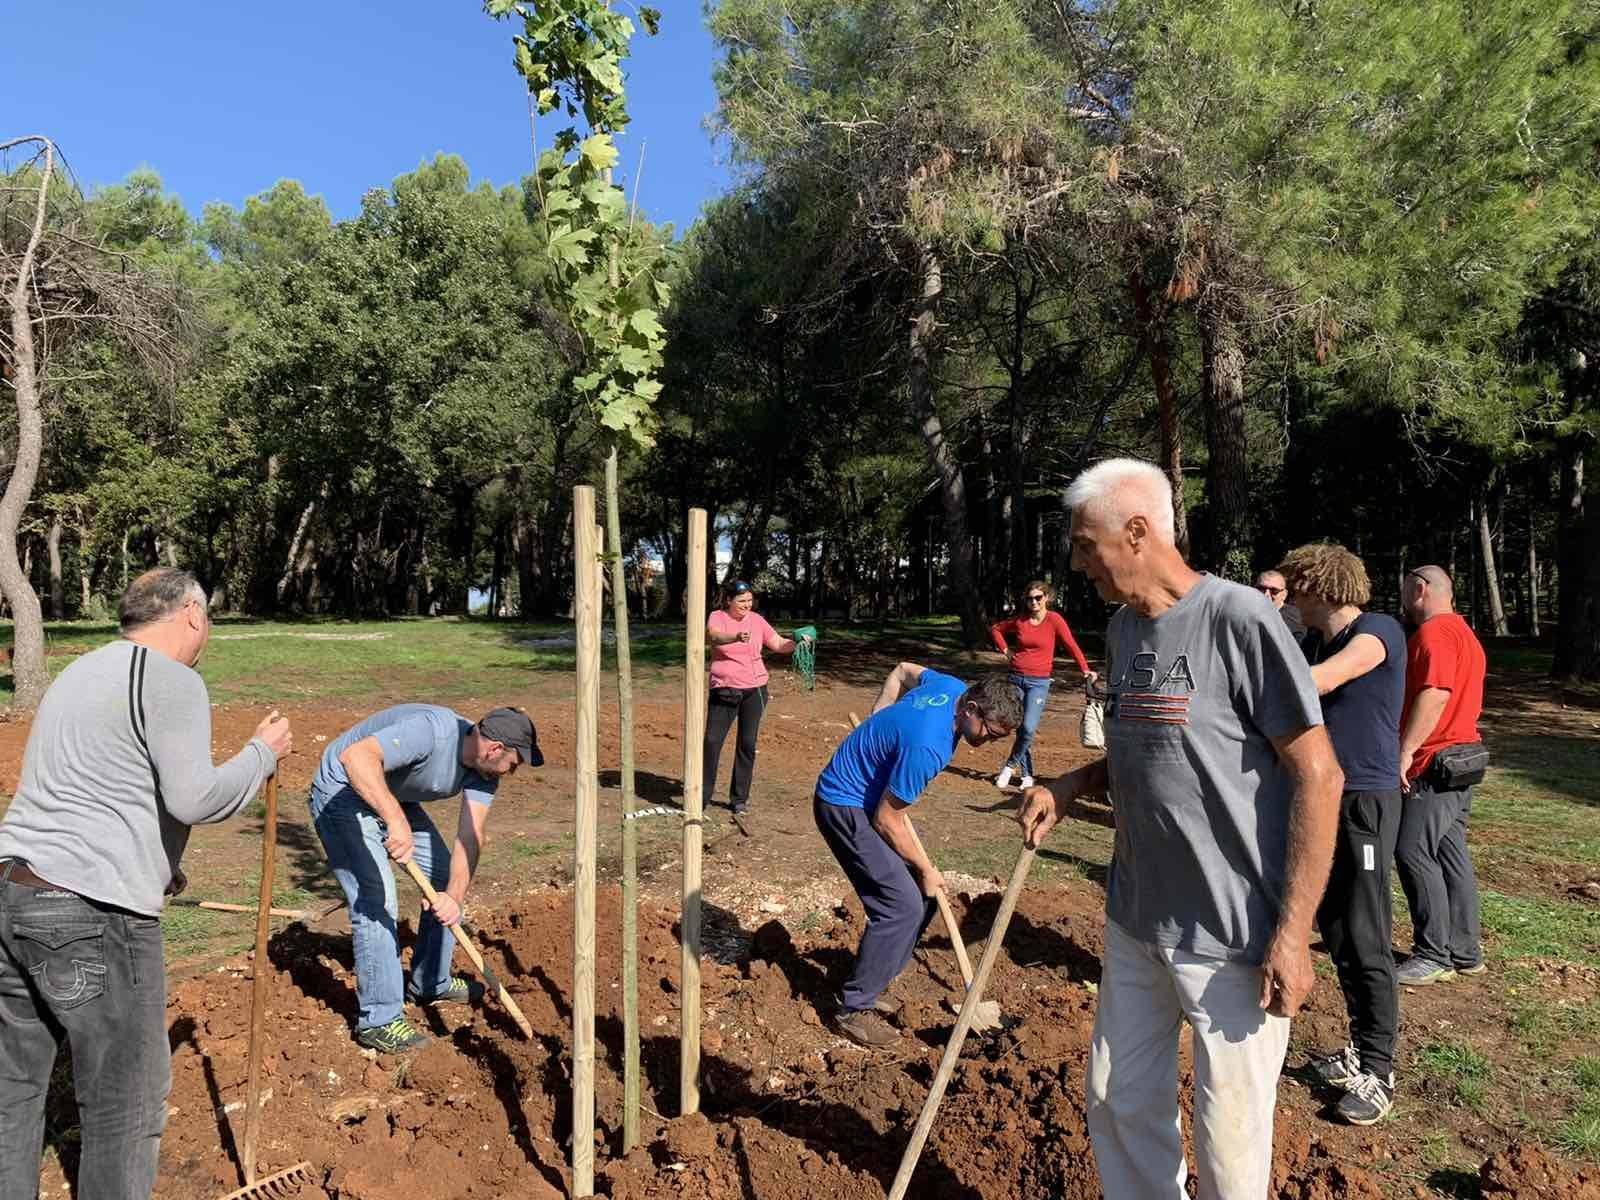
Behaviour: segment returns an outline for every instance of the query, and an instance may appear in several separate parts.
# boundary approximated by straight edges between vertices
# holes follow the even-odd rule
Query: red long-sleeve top
[[[1074,660],[1081,673],[1088,674],[1089,668],[1087,661],[1064,618],[1057,611],[1049,610],[1037,625],[1024,617],[1010,617],[991,625],[991,637],[997,650],[1005,654],[1011,649],[1007,641],[1008,636],[1015,639],[1016,645],[1011,664],[1014,671],[1025,676],[1044,677],[1052,674],[1055,645],[1058,640]]]

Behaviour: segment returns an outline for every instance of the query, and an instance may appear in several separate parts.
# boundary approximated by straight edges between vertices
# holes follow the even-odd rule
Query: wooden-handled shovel
[[[531,1040],[533,1035],[531,1026],[511,995],[495,973],[487,964],[464,923],[459,923],[453,931],[455,937],[478,972],[502,1005],[511,1014],[524,1036]],[[431,905],[438,901],[438,894],[414,862],[408,859],[404,864],[410,876]]]
[[[1036,851],[1025,846],[1020,854],[1000,903],[984,952],[922,1109],[887,1200],[904,1200],[907,1190],[963,1045],[982,1001],[981,993],[999,953],[1002,941]]]

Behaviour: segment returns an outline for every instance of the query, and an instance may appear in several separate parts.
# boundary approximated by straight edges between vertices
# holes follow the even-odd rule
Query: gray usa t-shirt
[[[1205,574],[1172,608],[1151,619],[1126,606],[1112,616],[1107,632],[1109,691],[1105,725],[1109,771],[1116,816],[1115,852],[1109,884],[1108,917],[1141,941],[1215,958],[1259,963],[1277,922],[1284,884],[1292,779],[1269,739],[1322,724],[1320,705],[1307,663],[1278,612],[1258,592]]]

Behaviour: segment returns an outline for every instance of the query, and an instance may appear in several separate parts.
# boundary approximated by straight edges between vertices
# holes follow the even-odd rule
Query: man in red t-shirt
[[[1434,756],[1448,747],[1480,741],[1476,724],[1482,708],[1486,663],[1483,647],[1463,618],[1453,610],[1453,588],[1448,572],[1433,564],[1406,572],[1402,592],[1402,609],[1416,628],[1409,638],[1399,760],[1404,798],[1395,861],[1414,924],[1413,953],[1396,973],[1402,986],[1420,986],[1483,971],[1478,891],[1466,841],[1472,789],[1444,790],[1435,783]]]

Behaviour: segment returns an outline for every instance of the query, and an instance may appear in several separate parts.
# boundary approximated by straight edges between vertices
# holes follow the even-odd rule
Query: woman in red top
[[[1028,583],[1023,595],[1023,614],[996,622],[990,629],[995,648],[1006,656],[1011,669],[1010,682],[1023,691],[1024,713],[1011,753],[995,782],[1002,789],[1009,785],[1014,772],[1020,768],[1022,788],[1033,787],[1031,746],[1043,715],[1052,680],[1055,646],[1059,640],[1090,684],[1099,677],[1089,666],[1062,615],[1049,609],[1053,594],[1048,584],[1039,580]],[[1008,636],[1016,642],[1014,650],[1008,643]]]

